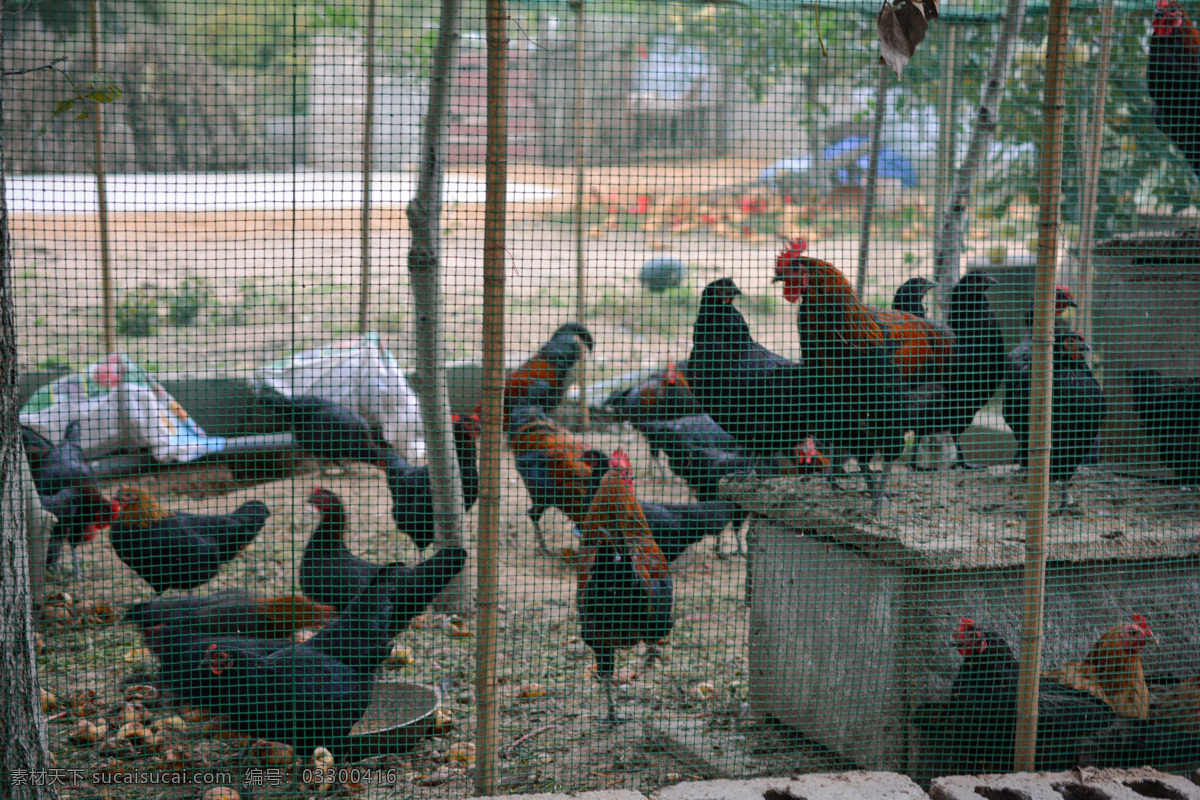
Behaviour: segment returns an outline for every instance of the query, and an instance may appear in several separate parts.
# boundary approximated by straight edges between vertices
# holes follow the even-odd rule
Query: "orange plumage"
[[[855,291],[841,271],[827,262],[800,254],[800,244],[794,243],[777,260],[776,279],[785,282],[785,297],[791,302],[805,301],[799,311],[798,327],[810,334],[803,343],[806,362],[819,364],[826,370],[840,375],[849,355],[865,353],[888,345],[894,348],[892,358],[905,381],[912,381],[932,370],[940,373],[949,366],[954,347],[954,335],[929,320],[902,311],[869,307],[860,301]]]
[[[578,565],[578,587],[576,603],[581,625],[581,637],[596,656],[596,676],[603,684],[607,702],[607,721],[618,721],[612,690],[616,650],[645,642],[648,646],[647,663],[654,658],[657,643],[669,635],[673,627],[673,590],[666,559],[654,540],[642,509],[634,493],[632,469],[627,455],[618,449],[609,458],[609,470],[601,480],[588,513],[580,527],[583,546]]]
[[[578,525],[587,514],[591,501],[589,483],[594,470],[584,457],[587,448],[573,434],[550,420],[538,420],[521,427],[509,440],[510,448],[516,456],[536,453],[545,470],[551,475],[566,502],[557,506]]]
[[[1070,688],[1086,692],[1105,702],[1122,716],[1145,720],[1149,715],[1150,697],[1143,670],[1141,652],[1149,642],[1156,639],[1147,620],[1141,614],[1134,614],[1130,622],[1112,626],[1101,636],[1082,661],[1069,662],[1056,669],[1046,672],[1043,676]]]
[[[266,599],[257,603],[257,616],[267,632],[265,638],[279,638],[290,637],[298,630],[313,630],[322,628],[337,618],[337,610],[332,606],[315,603],[301,595],[293,594]]]
[[[589,509],[580,525],[584,549],[579,584],[581,592],[588,579],[588,572],[599,548],[605,545],[628,547],[632,556],[633,565],[644,585],[648,588],[653,581],[667,577],[668,564],[652,535],[642,508],[634,492],[631,469],[624,452],[617,450],[612,459],[612,466],[602,480]]]
[[[1160,695],[1150,711],[1150,717],[1180,731],[1200,733],[1200,676],[1193,676],[1185,679]]]

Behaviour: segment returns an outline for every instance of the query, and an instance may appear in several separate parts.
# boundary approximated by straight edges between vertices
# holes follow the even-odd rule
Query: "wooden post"
[[[1065,96],[1065,58],[1068,32],[1069,0],[1051,0],[1049,19],[1040,172],[1038,262],[1035,276],[1032,374],[1028,482],[1028,501],[1021,640],[1021,657],[1018,687],[1015,757],[1016,771],[1033,771],[1037,742],[1038,700],[1045,590],[1046,529],[1048,520],[1052,398],[1055,277],[1058,247],[1057,230],[1060,198]]]
[[[476,648],[477,750],[475,789],[478,795],[496,794],[499,761],[498,716],[500,711],[496,677],[499,621],[500,465],[504,370],[504,321],[506,193],[507,187],[507,14],[505,0],[488,0],[487,17],[488,77],[485,223],[484,236],[483,368],[482,438],[481,442],[478,553],[478,639]]]
[[[886,106],[886,100],[888,81],[888,67],[884,64],[880,64],[876,95],[876,106],[870,143],[868,172],[861,213],[860,237],[856,288],[859,298],[865,300],[865,286],[870,245],[872,217],[876,202],[879,162]]]
[[[115,292],[111,270],[110,235],[107,200],[103,132],[103,104],[95,101],[88,109],[93,125],[95,159],[94,170],[96,181],[101,258],[102,296],[104,307],[104,331],[105,351],[108,355],[116,352],[115,327]],[[91,44],[91,70],[93,75],[100,75],[98,0],[89,0],[89,20]]]
[[[1110,0],[1101,6],[1100,49],[1096,66],[1093,99],[1084,136],[1085,163],[1081,195],[1081,221],[1077,270],[1072,288],[1081,308],[1080,326],[1086,339],[1094,343],[1092,322],[1093,318],[1093,253],[1095,246],[1096,206],[1102,148],[1108,84],[1107,80],[1113,35],[1113,4]]]
[[[363,120],[362,203],[360,222],[360,291],[358,315],[358,330],[361,335],[369,330],[369,297],[371,277],[370,245],[372,160],[375,82],[375,46],[376,0],[368,0],[365,40],[366,93]]]

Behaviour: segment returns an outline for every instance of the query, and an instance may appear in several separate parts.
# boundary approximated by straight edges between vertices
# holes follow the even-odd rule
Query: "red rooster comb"
[[[962,617],[952,636],[952,638],[959,653],[965,657],[975,654],[980,654],[986,651],[988,645],[986,639],[977,628],[974,620],[967,617]]]
[[[807,248],[807,241],[802,238],[798,238],[789,242],[787,246],[778,254],[776,261],[777,268],[791,266],[790,262],[798,258],[804,253]]]
[[[625,452],[619,448],[614,450],[609,459],[610,469],[617,470],[632,470],[632,465],[630,460]]]
[[[1126,625],[1122,633],[1122,645],[1127,651],[1138,652],[1145,648],[1149,642],[1153,641],[1157,642],[1157,637],[1153,632],[1148,621],[1143,615],[1136,613],[1132,617],[1132,621]]]

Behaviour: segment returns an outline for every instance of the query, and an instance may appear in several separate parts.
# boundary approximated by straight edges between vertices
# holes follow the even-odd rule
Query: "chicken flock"
[[[798,305],[797,331],[804,360],[788,360],[757,343],[735,303],[741,292],[729,277],[711,282],[702,292],[689,358],[629,390],[614,392],[603,404],[609,417],[632,424],[696,497],[690,504],[639,501],[628,455],[595,449],[551,416],[571,384],[577,363],[596,341],[582,323],[566,323],[504,382],[504,423],[508,446],[531,501],[528,513],[540,552],[550,554],[539,523],[547,509],[557,508],[570,519],[582,545],[576,558],[577,608],[583,642],[594,652],[607,723],[620,721],[612,691],[617,649],[646,644],[648,665],[672,631],[674,598],[671,564],[700,540],[741,528],[746,512],[718,492],[722,478],[744,473],[820,475],[839,491],[847,478],[862,477],[877,516],[886,513],[888,473],[906,452],[906,436],[948,435],[956,441],[1002,385],[1004,417],[1016,437],[1015,466],[1027,466],[1032,339],[1008,352],[987,294],[997,281],[982,270],[969,273],[951,290],[945,325],[927,318],[922,300],[935,283],[916,277],[898,288],[890,310],[865,305],[836,266],[805,255],[806,243],[797,239],[779,254],[773,272],[786,300]],[[459,547],[444,547],[420,565],[376,564],[354,555],[346,544],[347,514],[341,497],[319,486],[307,498],[321,517],[300,558],[297,595],[264,597],[239,589],[202,596],[161,596],[128,607],[125,616],[159,660],[161,685],[182,702],[222,714],[242,733],[350,758],[350,731],[370,704],[376,672],[390,652],[391,642],[462,570],[468,554]],[[46,566],[56,569],[63,543],[71,545],[74,578],[81,577],[75,549],[107,527],[114,552],[159,595],[170,589],[191,591],[209,582],[260,533],[271,511],[256,499],[223,516],[168,512],[147,492],[124,486],[107,499],[79,447],[77,421],[56,445],[25,429],[24,441],[39,494],[56,519]],[[1154,634],[1137,614],[1131,623],[1110,630],[1084,659],[1047,672],[1041,696],[1039,769],[1079,763],[1176,765],[1199,758],[1200,676],[1189,677],[1152,705],[1139,654]],[[952,639],[965,660],[946,700],[917,709],[913,722],[931,742],[945,741],[972,769],[1011,769],[1017,662],[1004,640],[964,617]],[[357,413],[324,399],[265,391],[260,399],[293,433],[294,447],[321,462],[362,462],[385,472],[394,524],[424,552],[435,540],[428,468],[410,465]],[[1050,478],[1061,486],[1060,513],[1070,505],[1068,482],[1092,450],[1107,409],[1104,397],[1086,362],[1087,342],[1060,317],[1077,302],[1062,286],[1056,288]],[[1195,435],[1200,431],[1200,380],[1172,380],[1141,368],[1127,375],[1139,417],[1165,462],[1186,485],[1200,481]],[[452,422],[466,511],[479,495],[478,410]],[[292,637],[302,627],[321,631],[299,644]],[[974,469],[958,446],[954,468]]]
[[[987,293],[998,282],[984,271],[968,272],[950,292],[945,325],[928,318],[922,301],[934,283],[918,277],[900,287],[889,310],[865,305],[836,266],[806,255],[806,242],[797,239],[778,254],[772,276],[795,305],[802,360],[787,359],[758,344],[736,303],[741,292],[731,278],[715,279],[702,292],[688,359],[604,400],[604,415],[632,424],[696,497],[692,503],[639,501],[631,460],[621,448],[606,454],[554,419],[579,361],[596,343],[586,326],[568,322],[505,380],[503,421],[507,445],[532,503],[527,511],[540,553],[550,554],[539,523],[550,507],[568,516],[581,543],[573,558],[581,639],[594,652],[606,723],[621,721],[613,693],[617,650],[645,644],[647,667],[672,633],[675,592],[671,565],[696,542],[742,526],[746,513],[718,491],[722,478],[740,474],[814,476],[845,492],[845,482],[862,477],[875,515],[886,517],[889,472],[904,460],[907,436],[947,435],[956,441],[999,388],[1004,387],[1004,416],[1016,436],[1015,466],[1027,466],[1032,340],[1007,351]],[[262,531],[271,511],[256,499],[223,516],[168,512],[146,491],[124,486],[107,499],[79,447],[79,425],[72,422],[57,445],[24,430],[31,470],[45,505],[57,518],[46,566],[56,569],[62,544],[75,548],[106,528],[116,556],[152,588],[155,598],[129,606],[125,615],[160,662],[160,684],[180,702],[223,715],[242,734],[353,758],[350,732],[370,705],[376,673],[391,651],[392,640],[461,572],[469,555],[460,547],[444,547],[416,566],[371,563],[347,546],[347,511],[340,496],[321,486],[306,499],[321,515],[298,564],[299,594],[267,597],[236,588],[206,595],[162,595],[172,589],[190,592],[209,582]],[[1200,676],[1186,677],[1152,701],[1142,670],[1139,653],[1154,637],[1147,620],[1138,615],[1109,631],[1086,657],[1047,672],[1041,695],[1039,769],[1079,764],[1173,766],[1200,759]],[[952,638],[964,661],[946,699],[915,710],[914,726],[977,770],[1010,768],[1015,725],[1017,660],[1002,638],[964,617]],[[395,527],[424,552],[435,542],[429,469],[410,465],[356,412],[322,399],[264,392],[262,404],[293,432],[294,447],[323,463],[363,462],[385,472]],[[1061,490],[1057,513],[1071,505],[1067,486],[1094,446],[1106,412],[1105,397],[1087,365],[1088,343],[1062,317],[1077,301],[1062,285],[1056,289],[1050,471]],[[1142,425],[1167,464],[1189,485],[1200,479],[1196,448],[1178,444],[1200,430],[1200,381],[1171,379],[1141,368],[1127,374]],[[479,495],[477,411],[453,420],[454,443],[468,511]],[[952,468],[974,469],[959,449]],[[303,628],[320,630],[301,642],[293,637]]]

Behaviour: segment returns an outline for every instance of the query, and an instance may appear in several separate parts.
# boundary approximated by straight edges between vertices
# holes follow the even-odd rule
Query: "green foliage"
[[[117,333],[124,336],[145,337],[152,336],[157,333],[159,313],[159,299],[155,288],[150,284],[143,284],[124,295],[118,303],[114,313]]]
[[[191,276],[183,279],[180,283],[177,291],[170,296],[168,317],[172,325],[182,327],[192,325],[201,311],[207,308],[212,298],[212,294],[207,281],[201,277]]]
[[[97,104],[111,103],[123,96],[123,91],[110,76],[100,73],[96,73],[89,77],[85,85],[86,91],[80,92],[77,86],[71,81],[74,96],[56,103],[52,114],[53,118],[78,108],[78,113],[74,119],[90,119],[90,113],[87,101]],[[63,75],[67,73],[60,71]]]

